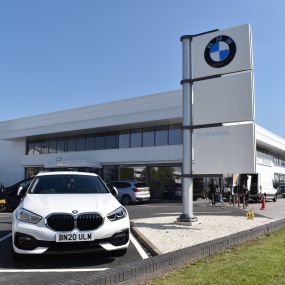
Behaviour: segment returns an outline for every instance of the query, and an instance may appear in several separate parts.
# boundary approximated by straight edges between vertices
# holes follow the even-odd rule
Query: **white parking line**
[[[50,272],[85,272],[104,271],[110,269],[110,268],[83,268],[79,269],[14,269],[0,270],[0,273],[28,273],[43,272],[41,273]]]
[[[131,233],[130,235],[130,239],[131,241],[134,245],[139,253],[143,259],[145,259],[149,258],[147,254],[138,242]]]
[[[0,217],[8,217],[12,216],[12,213],[0,213]]]
[[[155,204],[156,205],[151,204],[139,204],[134,206],[137,208],[139,207],[148,208],[164,208],[167,207],[163,204],[161,205]],[[182,208],[182,203],[180,206],[180,204],[178,205],[171,205],[172,209],[174,207],[178,207]],[[170,207],[169,205],[166,206]]]
[[[0,242],[1,242],[12,236],[12,233],[10,233],[4,236],[5,237],[0,238]]]
[[[164,213],[155,213],[152,215],[179,215],[182,213],[180,212],[168,212]]]

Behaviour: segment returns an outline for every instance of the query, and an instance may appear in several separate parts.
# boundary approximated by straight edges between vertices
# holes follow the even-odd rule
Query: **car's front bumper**
[[[128,217],[112,222],[106,219],[101,227],[91,232],[95,232],[95,240],[89,241],[56,242],[56,232],[48,228],[43,222],[38,224],[32,224],[19,221],[14,218],[13,220],[12,233],[13,247],[15,252],[21,254],[32,254],[55,253],[91,252],[96,251],[113,251],[127,248],[129,244],[129,220]],[[74,230],[71,232],[78,232],[78,230]]]

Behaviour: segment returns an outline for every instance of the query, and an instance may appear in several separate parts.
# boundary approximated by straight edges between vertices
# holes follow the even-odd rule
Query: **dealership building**
[[[0,122],[0,182],[7,186],[46,169],[52,170],[59,169],[74,169],[93,172],[101,175],[106,182],[117,180],[128,180],[133,179],[146,182],[151,188],[152,198],[163,199],[170,188],[178,188],[181,183],[180,177],[183,159],[182,134],[182,92],[179,90],[115,101],[108,103],[98,104],[67,110]],[[262,164],[274,169],[275,179],[280,184],[279,191],[285,193],[285,139],[257,125],[255,129],[256,151],[256,164]]]

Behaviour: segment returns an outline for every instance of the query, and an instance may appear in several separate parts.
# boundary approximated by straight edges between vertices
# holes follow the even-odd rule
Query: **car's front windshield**
[[[104,184],[99,177],[95,176],[87,175],[63,174],[57,175],[45,175],[36,177],[31,186],[28,192],[30,194],[88,194],[109,193],[108,189]]]

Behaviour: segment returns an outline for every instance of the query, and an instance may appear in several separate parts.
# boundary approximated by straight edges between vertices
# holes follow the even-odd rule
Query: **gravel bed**
[[[137,229],[159,249],[163,253],[169,252],[195,245],[201,243],[219,238],[266,224],[277,220],[264,217],[256,217],[252,220],[248,220],[243,216],[205,215],[198,215],[198,221],[192,223],[191,227],[188,226],[178,225],[174,223],[176,218],[172,216],[156,217],[133,220]]]

